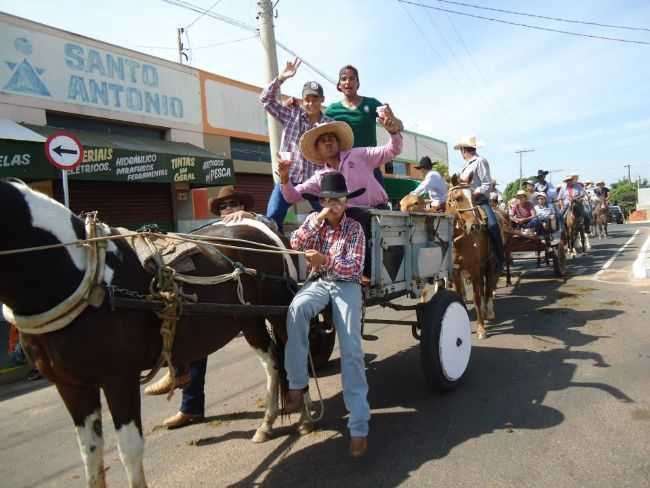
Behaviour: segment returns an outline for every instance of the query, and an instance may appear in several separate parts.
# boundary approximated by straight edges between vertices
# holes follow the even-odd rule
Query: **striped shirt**
[[[291,153],[293,163],[289,171],[289,177],[294,186],[302,183],[311,177],[321,166],[304,159],[299,149],[299,142],[302,135],[308,130],[321,123],[333,121],[332,119],[322,114],[320,120],[315,124],[311,123],[306,112],[299,106],[286,107],[278,100],[280,82],[276,77],[261,93],[260,100],[267,112],[280,122],[283,128],[280,151]]]
[[[326,263],[316,270],[312,270],[320,273],[322,279],[333,281],[348,281],[359,282],[361,278],[365,256],[365,237],[361,224],[355,220],[344,215],[338,226],[334,228],[325,220],[320,224],[316,220],[318,214],[315,212],[310,214],[301,227],[292,233],[290,242],[293,249],[303,251],[313,249],[326,256]]]

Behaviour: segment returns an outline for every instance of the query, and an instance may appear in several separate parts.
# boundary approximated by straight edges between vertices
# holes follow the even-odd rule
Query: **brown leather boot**
[[[177,376],[174,384],[172,381],[172,377],[168,371],[161,379],[145,388],[144,393],[147,395],[161,395],[169,393],[173,388],[182,388],[190,382],[190,377],[189,373],[181,376]]]
[[[184,413],[180,411],[174,415],[164,420],[162,425],[168,429],[174,429],[184,427],[190,424],[200,422],[204,420],[204,416],[200,415],[193,415]]]
[[[350,454],[352,458],[358,458],[362,457],[366,454],[368,447],[367,437],[351,437],[350,446]]]

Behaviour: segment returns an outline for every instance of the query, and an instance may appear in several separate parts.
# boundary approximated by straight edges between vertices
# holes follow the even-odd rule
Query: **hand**
[[[242,210],[240,210],[227,215],[222,218],[222,221],[226,223],[233,222],[239,222],[246,218],[251,218],[252,220],[255,216],[253,213]]]
[[[287,107],[288,108],[297,107],[301,107],[302,103],[302,100],[294,97],[289,97],[283,102],[283,106]]]
[[[287,62],[285,67],[283,71],[278,75],[278,81],[283,82],[287,79],[292,77],[296,74],[298,67],[303,63],[297,56],[293,62],[289,61]]]
[[[316,269],[320,267],[325,264],[327,259],[325,255],[315,250],[311,249],[305,251],[305,257],[307,261],[308,261],[312,268]]]
[[[332,210],[328,207],[324,207],[319,213],[316,218],[317,223],[322,223],[326,218],[331,211]]]
[[[292,164],[292,160],[284,159],[281,156],[278,152],[278,169],[276,172],[280,179],[281,184],[287,184],[289,181],[289,171]]]

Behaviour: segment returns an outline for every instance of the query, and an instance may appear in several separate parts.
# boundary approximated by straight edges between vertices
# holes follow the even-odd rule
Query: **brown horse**
[[[592,214],[593,220],[593,229],[595,230],[595,234],[599,239],[603,239],[608,237],[608,208],[605,199],[600,198],[592,200],[594,204]]]
[[[565,226],[566,240],[568,249],[568,253],[574,257],[576,256],[576,245],[578,238],[580,238],[581,250],[583,254],[587,252],[587,238],[585,232],[585,226],[583,213],[585,208],[579,200],[572,200],[565,214]]]
[[[472,196],[470,187],[466,185],[452,186],[448,193],[446,213],[455,217],[454,232],[454,285],[459,295],[464,296],[464,278],[468,276],[472,284],[474,301],[477,318],[477,337],[482,340],[487,337],[485,326],[485,319],[491,320],[495,318],[493,303],[493,299],[498,277],[496,271],[496,257],[490,237],[479,208],[472,203]]]
[[[152,368],[161,355],[160,320],[151,312],[112,308],[108,293],[103,303],[88,307],[65,328],[47,333],[21,335],[25,351],[42,373],[55,384],[74,422],[84,464],[88,486],[105,487],[104,476],[100,389],[104,391],[116,431],[120,456],[126,471],[130,487],[146,487],[142,462],[144,448],[140,404],[140,372]],[[278,413],[278,399],[284,338],[286,334],[285,317],[267,317],[278,340],[273,340],[265,324],[266,317],[219,317],[193,316],[191,322],[183,316],[178,322],[172,356],[172,363],[183,364],[202,358],[224,346],[241,332],[259,356],[267,376],[266,407],[264,418],[254,437],[255,442],[267,439]],[[0,255],[0,301],[17,316],[36,316],[52,309],[72,295],[84,278],[87,264],[87,247],[69,246],[22,254]],[[0,251],[63,243],[87,238],[83,221],[57,202],[18,182],[0,181],[0,223],[3,229],[0,239]],[[131,247],[122,239],[107,241],[104,276],[100,287],[122,293],[148,294],[152,275],[144,270]],[[274,276],[296,273],[291,261],[281,254],[261,254],[235,249],[224,249],[221,259],[197,254],[193,258],[196,276],[213,276],[233,272],[232,261]],[[290,288],[249,276],[242,276],[244,299],[252,304],[288,305],[293,297]],[[204,235],[240,238],[271,245],[282,245],[278,236],[248,220],[246,224],[209,226],[198,232]],[[239,304],[237,285],[233,281],[213,286],[184,286],[183,293],[197,295],[200,302]],[[115,232],[101,224],[105,234]]]

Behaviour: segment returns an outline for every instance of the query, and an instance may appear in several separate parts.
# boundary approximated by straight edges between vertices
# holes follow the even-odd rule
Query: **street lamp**
[[[516,151],[515,150],[515,154],[519,154],[520,166],[520,173],[519,184],[521,187],[521,182],[523,178],[523,153],[533,152],[536,150],[531,148],[532,149],[524,149]]]

